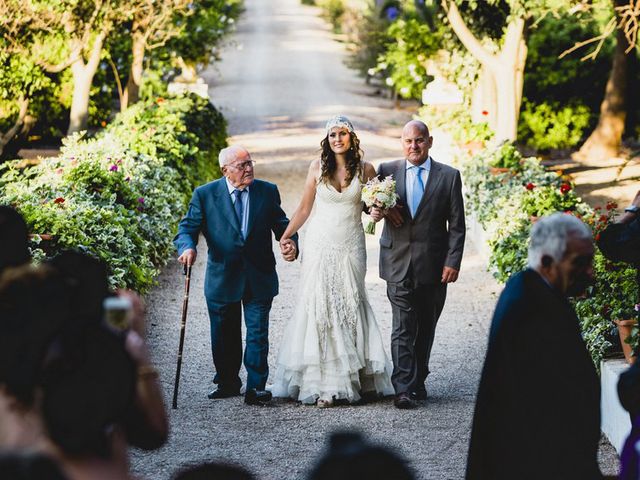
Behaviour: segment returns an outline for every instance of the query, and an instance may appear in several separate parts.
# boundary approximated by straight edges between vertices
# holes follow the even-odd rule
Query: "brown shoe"
[[[416,402],[412,399],[410,393],[406,392],[395,395],[394,403],[395,407],[399,409],[411,409],[417,406]]]

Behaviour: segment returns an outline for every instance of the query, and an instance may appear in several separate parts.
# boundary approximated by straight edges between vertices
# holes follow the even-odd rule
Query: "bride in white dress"
[[[307,226],[301,251],[302,269],[299,297],[293,316],[286,327],[278,356],[272,392],[275,397],[289,397],[308,404],[317,403],[318,407],[330,407],[337,398],[357,403],[363,394],[392,395],[394,391],[390,379],[390,363],[384,349],[380,331],[369,303],[365,287],[366,251],[362,220],[361,190],[363,183],[376,175],[374,166],[361,160],[362,152],[351,122],[345,116],[336,116],[327,123],[327,135],[321,143],[322,150],[321,159],[313,161],[310,166],[301,201],[280,242],[285,249],[288,240],[308,219],[315,203],[315,211]]]

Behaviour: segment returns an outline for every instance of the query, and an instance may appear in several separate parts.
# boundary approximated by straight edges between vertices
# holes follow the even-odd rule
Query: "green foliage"
[[[226,123],[221,113],[212,106],[209,101],[193,95],[173,99],[168,101],[162,97],[137,104],[120,114],[108,128],[108,132],[116,136],[123,144],[137,152],[159,159],[179,172],[181,178],[179,191],[189,196],[194,186],[220,176],[217,160],[217,152],[226,145]]]
[[[341,23],[343,15],[345,14],[347,9],[345,0],[317,0],[315,4],[322,8],[323,14],[327,21],[332,25],[334,32],[341,32]]]
[[[375,72],[381,72],[386,76],[388,85],[393,87],[403,98],[414,98],[419,99],[428,77],[425,66],[426,59],[437,52],[441,45],[440,32],[433,32],[427,24],[415,18],[397,20],[388,27],[387,34],[390,40],[386,52],[379,57]]]
[[[557,102],[545,102],[535,105],[525,100],[521,113],[518,128],[518,137],[520,141],[528,146],[541,150],[570,148],[579,144],[591,124],[592,114],[590,108],[579,102],[564,104]]]
[[[467,105],[464,104],[445,108],[441,108],[432,106],[423,106],[418,112],[417,117],[423,121],[432,128],[441,128],[449,133],[454,141],[459,145],[463,145],[476,142],[483,144],[493,138],[494,134],[487,122],[473,122]]]
[[[495,150],[488,163],[490,167],[499,168],[505,168],[513,170],[513,171],[520,170],[523,164],[521,154],[513,144],[506,142],[502,144]]]
[[[597,110],[601,101],[611,64],[610,55],[612,49],[611,41],[607,42],[603,52],[593,61],[581,61],[582,51],[575,52],[560,59],[561,53],[572,47],[577,41],[594,37],[600,33],[600,28],[595,20],[579,19],[568,14],[557,17],[549,14],[532,28],[527,43],[528,49],[524,81],[524,96],[531,103],[536,105],[544,103],[565,105],[577,102],[581,105],[585,105],[593,111]]]
[[[52,234],[55,239],[53,247],[46,251],[50,255],[61,249],[82,247],[107,263],[110,269],[110,282],[113,287],[128,287],[143,292],[149,289],[159,268],[165,261],[172,248],[171,242],[179,219],[185,210],[193,187],[214,177],[217,171],[213,164],[226,135],[224,119],[208,102],[194,96],[163,100],[160,105],[140,105],[138,114],[122,115],[98,137],[88,140],[77,134],[66,139],[60,157],[47,159],[38,165],[26,170],[17,169],[17,162],[7,162],[2,168],[3,174],[0,178],[0,202],[14,205],[24,216],[32,232]],[[43,258],[37,239],[33,246],[36,257]]]
[[[389,21],[379,13],[375,0],[369,0],[366,8],[356,23],[355,28],[351,33],[352,51],[351,55],[348,60],[349,66],[356,69],[363,75],[374,75],[376,70],[373,68],[377,66],[379,57],[384,54],[391,39],[387,34],[387,29],[389,25]]]
[[[527,250],[527,241],[531,224],[531,217],[537,217],[559,211],[569,211],[579,215],[585,215],[590,209],[576,196],[571,183],[555,173],[546,171],[536,158],[523,159],[513,145],[505,143],[492,150],[486,150],[465,163],[463,171],[467,190],[466,194],[467,206],[487,233],[488,242],[491,249],[490,268],[497,279],[503,282],[507,280],[512,273],[522,270],[526,264]],[[492,173],[492,167],[509,168],[507,172],[498,174]]]
[[[242,0],[198,0],[190,3],[190,14],[185,17],[176,18],[176,22],[184,27],[182,34],[168,42],[165,48],[154,50],[154,61],[171,64],[174,57],[180,57],[189,64],[207,64],[218,57],[217,46],[223,37],[235,23],[236,19],[242,11]]]
[[[596,250],[593,266],[594,272],[595,284],[588,289],[586,297],[578,299],[575,303],[576,310],[580,319],[584,338],[596,365],[615,348],[618,342],[618,336],[614,324],[614,320],[639,318],[636,306],[638,298],[637,270],[627,264],[611,262],[604,257],[600,251]],[[592,229],[597,240],[602,230],[615,219],[616,214],[615,205],[610,203],[605,208],[597,207],[588,215],[582,217]],[[638,345],[637,327],[632,334],[631,342],[635,349]]]
[[[571,183],[561,175],[546,171],[535,157],[523,159],[511,145],[505,144],[494,150],[486,150],[465,163],[463,170],[466,188],[466,207],[484,230],[490,250],[489,268],[500,282],[506,282],[510,276],[526,267],[528,242],[531,226],[537,217],[559,211],[574,215],[589,225],[597,239],[600,233],[615,217],[615,204],[608,204],[605,209],[599,207],[591,208],[577,197]],[[614,328],[613,319],[638,318],[636,308],[638,287],[635,269],[623,264],[615,264],[605,259],[600,252],[596,251],[594,266],[595,285],[587,291],[586,296],[574,300],[578,316],[581,320],[582,333],[595,365],[599,366],[600,360],[612,350],[611,332]],[[497,175],[491,172],[491,165],[511,166],[508,171]],[[637,334],[632,340],[634,347],[639,343]]]

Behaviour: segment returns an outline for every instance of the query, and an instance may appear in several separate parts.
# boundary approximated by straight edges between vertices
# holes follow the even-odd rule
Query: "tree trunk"
[[[600,116],[597,126],[579,150],[573,157],[578,160],[602,160],[617,156],[619,152],[625,124],[626,112],[627,64],[627,57],[625,53],[626,41],[623,29],[616,29],[616,45],[610,75],[606,85],[604,97],[600,107]],[[615,5],[621,4],[621,0],[616,0]]]
[[[30,102],[29,98],[24,98],[26,97],[22,96],[18,101],[19,107],[19,111],[18,116],[12,127],[4,134],[0,132],[0,157],[2,156],[4,149],[9,142],[18,132],[23,123],[25,118],[27,114],[28,108]]]
[[[93,78],[99,64],[102,47],[107,32],[103,31],[98,34],[95,39],[90,52],[88,61],[85,63],[81,55],[71,66],[74,86],[73,93],[70,116],[70,121],[67,133],[69,135],[87,128],[89,113],[88,114],[90,93]],[[75,48],[82,48],[79,44]]]
[[[70,115],[70,121],[67,133],[69,135],[75,132],[86,130],[88,122],[88,112],[91,84],[93,75],[89,75],[89,73],[81,60],[77,60],[71,67],[73,75],[73,92]]]
[[[132,37],[132,60],[130,72],[124,93],[121,105],[121,110],[123,111],[129,106],[135,103],[139,100],[139,95],[143,72],[143,64],[146,46],[146,41],[143,35],[139,33],[134,33]]]
[[[524,34],[525,22],[524,18],[514,17],[507,26],[502,49],[497,54],[493,54],[486,49],[467,27],[454,1],[447,0],[443,2],[447,12],[447,17],[453,30],[467,50],[477,59],[494,78],[496,90],[495,94],[497,106],[495,140],[499,142],[504,141],[515,141],[517,134],[517,124],[522,96],[524,65],[526,61],[527,50],[524,40]]]
[[[515,74],[515,70],[512,66],[506,65],[500,65],[496,70],[494,74],[495,79],[497,103],[497,125],[495,133],[496,140],[500,142],[505,140],[510,141],[515,141],[517,134],[517,125],[518,109],[516,105],[517,96],[516,91]]]

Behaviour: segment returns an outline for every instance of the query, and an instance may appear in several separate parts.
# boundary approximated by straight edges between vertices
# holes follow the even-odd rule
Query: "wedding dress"
[[[390,395],[394,393],[390,380],[390,363],[385,352],[381,334],[368,300],[365,287],[366,251],[363,227],[361,221],[361,181],[355,177],[347,188],[340,193],[330,185],[320,181],[316,188],[315,210],[307,225],[301,252],[302,268],[299,297],[293,315],[286,327],[278,356],[272,392],[275,397],[290,397],[305,403],[313,403],[318,399],[345,399],[351,402],[358,401],[364,392],[375,392],[381,395]]]

